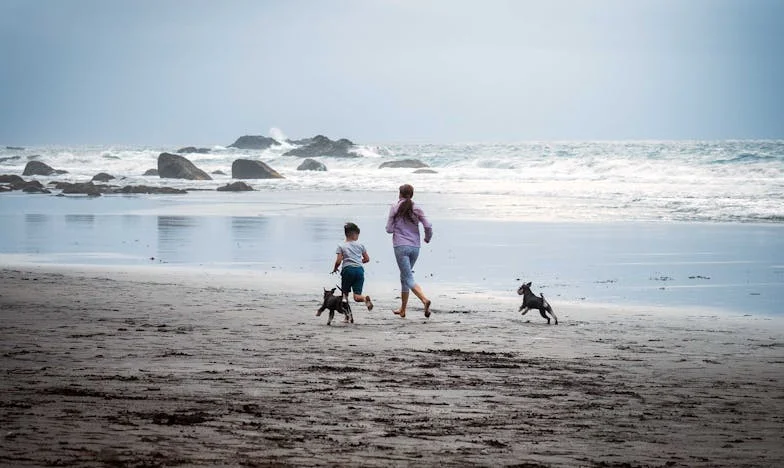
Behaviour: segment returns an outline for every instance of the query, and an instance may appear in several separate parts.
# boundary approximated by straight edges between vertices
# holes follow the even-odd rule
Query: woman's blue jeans
[[[397,263],[400,271],[401,291],[403,293],[407,293],[416,286],[416,284],[412,270],[419,254],[420,248],[412,246],[395,246],[394,251]]]

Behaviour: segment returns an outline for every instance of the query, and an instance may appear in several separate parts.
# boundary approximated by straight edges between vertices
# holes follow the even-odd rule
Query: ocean
[[[450,213],[456,217],[529,221],[687,221],[784,223],[784,140],[760,141],[532,142],[512,144],[423,144],[357,145],[359,157],[350,159],[320,158],[328,168],[327,172],[296,171],[303,158],[281,156],[293,146],[286,144],[263,151],[240,150],[214,145],[208,154],[186,154],[191,161],[206,172],[223,171],[227,176],[214,175],[214,181],[196,182],[142,176],[146,170],[157,167],[157,157],[162,151],[175,152],[175,147],[122,147],[116,146],[32,147],[22,150],[0,149],[0,174],[20,174],[30,158],[69,172],[55,180],[86,181],[100,171],[124,178],[116,184],[167,186],[182,188],[214,189],[229,182],[232,162],[239,158],[262,160],[284,175],[286,179],[250,181],[253,187],[260,191],[369,192],[394,193],[401,183],[408,182],[423,191],[466,198],[467,202]],[[382,162],[408,158],[420,160],[434,170],[436,174],[413,174],[411,169],[378,169]]]
[[[424,207],[435,225],[435,240],[424,248],[415,272],[427,289],[439,291],[441,302],[459,302],[461,297],[492,298],[503,309],[516,310],[516,289],[521,281],[534,281],[534,290],[559,303],[589,302],[607,304],[721,308],[743,313],[784,314],[784,141],[529,142],[513,144],[414,144],[358,145],[356,158],[319,158],[328,168],[327,172],[297,171],[302,158],[285,156],[289,143],[261,152],[213,145],[209,153],[184,155],[205,172],[224,171],[211,181],[174,180],[141,175],[156,166],[158,155],[178,148],[97,146],[0,148],[0,174],[21,174],[26,163],[34,158],[68,174],[36,178],[45,184],[52,181],[85,182],[101,171],[116,176],[111,184],[165,186],[190,190],[185,195],[106,195],[96,198],[13,193],[0,193],[0,266],[32,264],[227,271],[255,282],[317,289],[334,285],[336,277],[328,275],[345,221],[357,221],[373,261],[367,266],[367,285],[379,295],[395,298],[398,275],[384,225],[388,209],[403,182],[415,185],[415,201]],[[248,181],[254,192],[219,192],[214,189],[231,182],[231,164],[237,158],[262,160],[286,178]],[[417,158],[435,173],[415,173],[411,168],[378,168],[383,162]]]

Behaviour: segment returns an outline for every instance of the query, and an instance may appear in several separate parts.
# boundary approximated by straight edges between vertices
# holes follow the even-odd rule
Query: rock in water
[[[233,183],[228,184],[225,186],[217,188],[217,191],[235,191],[233,192],[242,191],[253,191],[253,188],[244,182],[238,181]]]
[[[401,159],[403,160],[389,161],[385,162],[380,165],[378,169],[385,168],[425,168],[430,166],[416,159]]]
[[[159,177],[164,178],[169,178],[195,180],[213,180],[206,172],[196,167],[191,161],[182,156],[169,153],[161,153],[158,158],[158,169]]]
[[[40,175],[47,176],[55,174],[64,174],[68,171],[60,170],[55,170],[50,166],[42,162],[38,161],[29,161],[25,167],[23,174],[27,176],[32,175]]]
[[[341,139],[337,141],[333,141],[323,135],[319,135],[309,140],[303,140],[310,142],[304,146],[284,153],[284,156],[293,156],[310,158],[323,157],[356,158],[360,156],[352,151],[355,147],[354,143],[346,139]]]
[[[298,171],[327,171],[327,167],[321,162],[310,158],[306,158],[297,168]]]
[[[280,145],[280,142],[272,138],[255,135],[247,135],[239,138],[232,144],[228,146],[231,148],[246,149],[263,150],[275,145]]]
[[[232,165],[232,178],[237,179],[258,179],[283,178],[283,176],[263,162],[262,161],[243,159],[236,159]]]
[[[133,186],[129,185],[116,190],[115,193],[134,194],[184,194],[188,192],[185,190],[168,187],[153,187],[141,185]]]
[[[115,177],[107,173],[100,173],[95,175],[92,179],[92,181],[103,182],[107,182],[111,180],[115,179]]]
[[[187,146],[189,147],[184,147],[177,150],[176,153],[184,154],[185,153],[191,153],[206,154],[210,153],[210,149],[208,148],[199,148],[191,146]]]

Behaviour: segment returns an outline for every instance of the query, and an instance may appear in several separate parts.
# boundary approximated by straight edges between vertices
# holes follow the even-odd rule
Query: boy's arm
[[[368,255],[367,250],[363,250],[362,255],[362,263],[368,263],[370,260],[369,253]]]
[[[331,273],[336,273],[343,259],[343,256],[342,252],[340,252],[336,254],[336,258],[333,269]]]

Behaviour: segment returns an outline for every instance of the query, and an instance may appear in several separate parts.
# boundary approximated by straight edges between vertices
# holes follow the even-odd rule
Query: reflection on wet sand
[[[158,257],[176,261],[188,248],[192,243],[192,238],[198,223],[198,218],[185,216],[157,216],[157,223],[158,245]]]
[[[46,238],[50,235],[48,232],[52,230],[51,226],[52,220],[51,216],[40,214],[26,214],[25,217],[23,244],[25,253],[41,253],[41,245],[45,243]]]
[[[230,217],[231,233],[233,241],[231,247],[231,258],[233,262],[252,262],[260,260],[260,250],[265,244],[269,222],[266,218],[260,217]]]
[[[93,227],[95,220],[95,215],[89,214],[69,214],[65,216],[65,220],[68,227],[78,228],[87,227]]]

